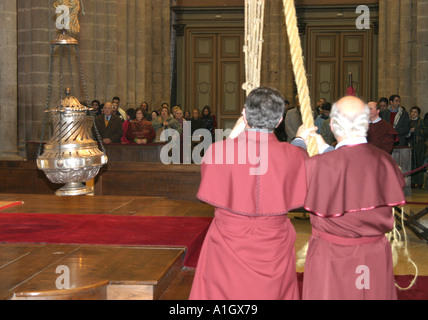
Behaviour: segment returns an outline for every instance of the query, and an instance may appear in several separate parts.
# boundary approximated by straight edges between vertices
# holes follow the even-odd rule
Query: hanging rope
[[[299,36],[297,22],[295,5],[294,4],[294,0],[283,0],[287,32],[290,44],[291,57],[298,93],[303,124],[307,127],[314,127],[314,121],[307,82],[306,73],[303,60],[303,56],[300,38]],[[315,139],[311,138],[309,141],[308,150],[309,155],[312,156],[318,154],[318,150]]]
[[[263,40],[263,32],[264,14],[265,4],[264,0],[246,0],[245,3],[245,41],[244,47],[245,59],[245,67],[246,81],[243,85],[243,88],[246,92],[246,96],[254,89],[260,86],[261,67]]]
[[[395,267],[398,262],[398,255],[399,255],[398,251],[403,249],[403,255],[407,258],[407,262],[413,266],[415,270],[415,274],[413,279],[408,287],[404,288],[400,287],[396,282],[395,285],[398,289],[402,291],[406,291],[412,288],[416,282],[418,275],[418,267],[412,259],[408,250],[408,245],[407,234],[405,229],[404,214],[403,209],[401,209],[401,227],[403,231],[404,241],[402,240],[400,232],[397,230],[396,225],[395,218],[394,221],[394,226],[392,231],[386,235],[391,244],[391,247],[393,259],[393,266]],[[395,208],[392,208],[392,213],[394,217],[396,216],[395,212]]]
[[[71,34],[76,34],[80,33],[80,25],[78,15],[82,4],[82,8],[83,6],[83,1],[81,0],[57,0],[53,5],[55,9],[59,6],[64,5],[68,7],[70,11],[70,30],[69,30]],[[85,14],[83,9],[83,14]]]

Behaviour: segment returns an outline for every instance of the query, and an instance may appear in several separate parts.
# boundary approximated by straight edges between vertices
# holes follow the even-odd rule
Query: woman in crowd
[[[205,106],[202,110],[202,116],[203,128],[204,128],[210,131],[212,137],[212,141],[214,141],[215,137],[215,130],[217,125],[215,116],[211,114],[211,110],[209,106]]]
[[[122,126],[123,130],[123,135],[121,139],[121,143],[124,144],[129,144],[130,142],[127,138],[127,132],[130,122],[135,119],[135,110],[134,108],[130,108],[126,110],[127,119],[123,122]]]
[[[191,115],[189,110],[185,110],[184,113],[184,119],[188,121],[192,120],[191,119]]]
[[[173,129],[177,131],[178,131],[180,135],[182,131],[182,128],[179,122],[175,119],[171,117],[169,112],[169,108],[165,106],[161,108],[160,116],[156,118],[158,119],[152,121],[152,124],[156,132],[160,129]]]
[[[135,115],[135,120],[131,121],[128,127],[126,135],[127,139],[132,143],[142,144],[151,143],[156,136],[155,131],[151,123],[144,118],[143,111],[141,108],[137,108]]]

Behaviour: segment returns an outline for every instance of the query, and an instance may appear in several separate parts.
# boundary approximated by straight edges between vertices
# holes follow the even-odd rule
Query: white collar
[[[348,138],[342,141],[336,145],[336,149],[337,149],[343,146],[352,145],[362,144],[367,143],[367,138],[365,137],[355,137],[351,138]]]
[[[380,122],[382,119],[379,117],[373,121],[370,121],[368,122],[374,124]]]

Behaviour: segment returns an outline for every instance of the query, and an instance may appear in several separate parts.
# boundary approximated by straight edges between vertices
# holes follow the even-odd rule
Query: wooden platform
[[[12,245],[0,245],[0,299],[25,300],[75,300],[79,299],[112,300],[151,300],[158,299],[180,272],[183,267],[184,248],[115,247],[111,246],[38,245]]]
[[[39,299],[43,300],[78,299],[94,299],[98,300],[133,299],[187,300],[189,295],[195,270],[183,267],[184,248],[166,248],[114,246],[54,245],[0,244],[0,299]],[[0,210],[0,214],[4,212],[13,213],[98,214],[127,215],[188,216],[212,217],[214,212],[212,207],[200,202],[168,199],[164,197],[106,196],[58,197],[51,195],[11,194],[0,194],[0,201],[8,202],[23,201],[23,205],[17,205]],[[428,244],[415,236],[411,231],[407,230],[409,249],[412,258],[418,266],[419,275],[428,275]],[[297,235],[295,246],[296,253],[305,245],[311,235],[311,227],[309,219],[294,219],[303,215],[298,211],[289,214]],[[58,266],[67,266],[70,272],[70,289],[57,289],[56,282],[62,274],[56,273]],[[414,269],[402,256],[394,270],[394,274],[399,275],[414,274]],[[408,200],[423,203],[428,202],[428,190],[415,190]],[[412,207],[416,212],[425,205],[405,205],[406,211]],[[303,272],[304,268],[297,268],[297,272]]]
[[[0,299],[25,300],[120,300],[187,299],[194,271],[183,267],[185,248],[130,246],[109,246],[46,244],[0,244]],[[21,200],[23,204],[0,209],[0,213],[36,213],[133,215],[207,217],[213,216],[213,208],[203,203],[173,200],[162,197],[89,196],[73,197],[58,197],[54,195],[38,195],[0,194],[0,201],[7,203]],[[57,283],[67,274],[57,267],[68,269],[70,284],[69,289],[58,288]]]

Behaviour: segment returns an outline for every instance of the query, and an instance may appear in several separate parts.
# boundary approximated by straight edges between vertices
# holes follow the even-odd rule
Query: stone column
[[[48,87],[50,52],[50,42],[56,37],[57,31],[55,27],[55,10],[49,1],[36,0],[32,1],[17,1],[18,17],[18,92],[19,128],[19,139],[20,149],[25,150],[25,145],[27,141],[39,141],[41,136],[41,131],[43,124],[44,114],[48,92]],[[52,103],[58,103],[59,98],[58,73],[53,77],[54,83],[52,90]],[[58,65],[55,70],[58,71]],[[58,58],[58,52],[56,54]]]
[[[379,7],[380,22],[379,23],[379,84],[378,97],[388,97],[393,94],[399,94],[402,99],[402,104],[408,110],[414,105],[420,106],[423,113],[428,112],[428,106],[425,105],[428,98],[428,23],[428,0],[386,0],[380,2]]]
[[[17,15],[16,7],[17,5],[17,0],[3,0],[0,4],[0,17],[2,27],[0,31],[0,98],[0,160],[10,160],[19,159],[18,154],[18,143],[17,120],[18,111],[17,100]]]
[[[399,74],[399,89],[402,105],[406,107],[409,112],[412,105],[412,52],[414,49],[412,39],[412,4],[412,0],[400,0],[400,43],[399,48],[400,52]]]
[[[428,100],[428,0],[417,0],[417,39],[416,50],[417,54],[416,71],[416,85],[417,87],[415,104],[425,109],[422,111],[428,112],[428,108],[427,104]]]

